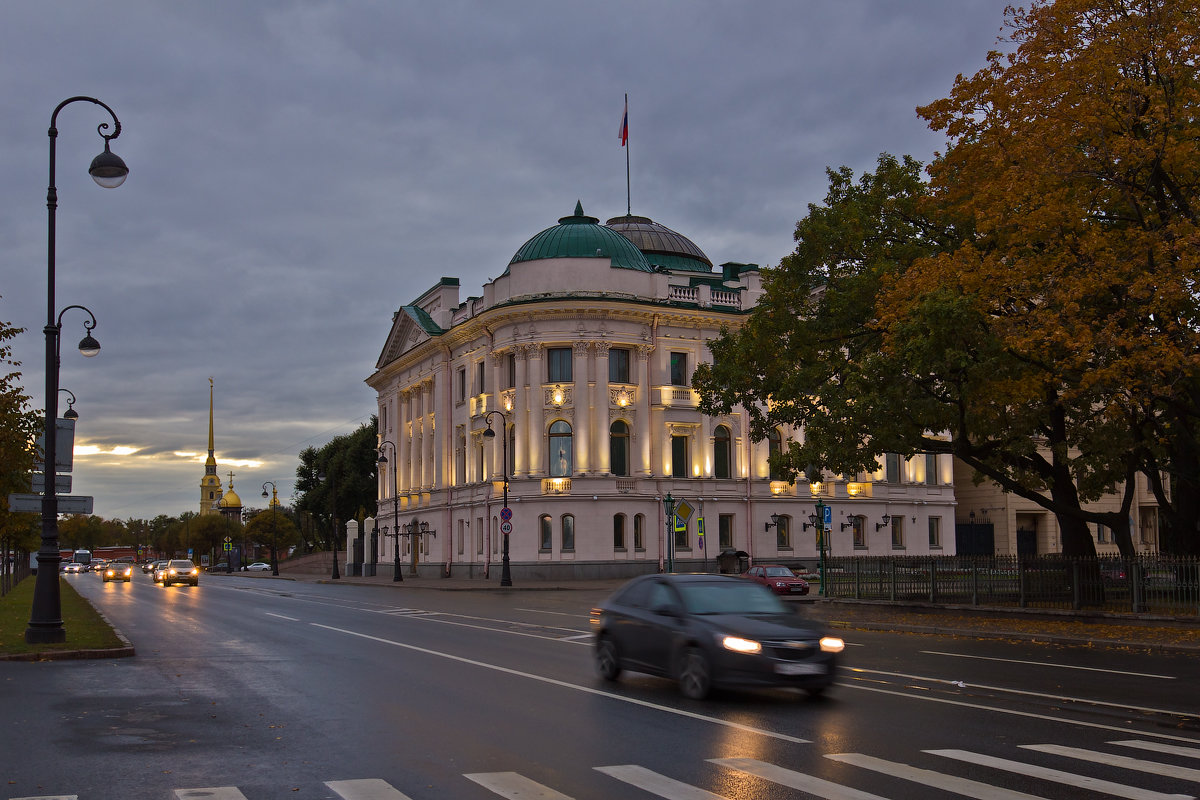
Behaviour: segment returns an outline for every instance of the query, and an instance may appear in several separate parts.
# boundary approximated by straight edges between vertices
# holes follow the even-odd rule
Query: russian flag
[[[628,102],[626,97],[625,108],[619,132],[619,136],[620,142],[623,147],[627,145],[628,135]]]

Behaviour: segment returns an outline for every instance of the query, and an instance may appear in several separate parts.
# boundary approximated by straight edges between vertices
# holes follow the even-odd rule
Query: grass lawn
[[[61,611],[67,640],[63,643],[41,644],[26,644],[24,636],[31,614],[36,576],[30,576],[20,581],[7,595],[0,599],[0,655],[23,654],[52,651],[120,648],[126,646],[111,627],[97,612],[92,605],[80,596],[67,580],[59,578]]]

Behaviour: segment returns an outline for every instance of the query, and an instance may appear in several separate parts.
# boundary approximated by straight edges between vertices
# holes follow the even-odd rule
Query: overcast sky
[[[86,169],[103,147],[96,126],[110,119],[100,106],[74,102],[57,119],[57,309],[80,303],[96,313],[101,354],[86,360],[75,351],[87,315],[69,310],[64,317],[61,386],[74,392],[78,414],[73,494],[95,496],[95,513],[112,519],[196,511],[207,443],[208,378],[215,382],[216,453],[223,482],[230,472],[246,506],[263,507],[261,484],[276,480],[283,503],[291,502],[298,453],[366,423],[377,406],[364,379],[372,372],[394,313],[444,276],[460,278],[464,300],[501,272],[522,243],[581,204],[601,221],[626,212],[626,153],[617,140],[625,93],[629,95],[632,210],[688,236],[716,263],[732,261],[774,266],[792,250],[795,222],[825,196],[827,166],[871,170],[880,151],[928,160],[945,142],[916,116],[915,107],[947,95],[957,74],[978,71],[1002,31],[1004,0],[864,0],[521,2],[482,0],[275,2],[271,0],[8,2],[0,5],[0,117],[7,175],[0,187],[0,320],[26,328],[15,344],[27,393],[43,408],[49,121],[56,104],[74,95],[94,96],[114,108],[123,128],[111,147],[131,168],[127,182],[115,191],[96,187]]]

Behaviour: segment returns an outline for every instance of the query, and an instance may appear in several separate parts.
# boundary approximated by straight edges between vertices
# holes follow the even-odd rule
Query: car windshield
[[[686,608],[691,614],[765,614],[786,613],[786,608],[778,598],[757,584],[724,581],[704,583],[700,582],[680,584],[678,588]]]
[[[194,566],[191,561],[183,560],[178,560],[170,562],[169,567],[176,569],[190,569]]]
[[[766,577],[776,577],[793,578],[794,574],[788,568],[780,566],[781,567],[770,567],[766,568]]]

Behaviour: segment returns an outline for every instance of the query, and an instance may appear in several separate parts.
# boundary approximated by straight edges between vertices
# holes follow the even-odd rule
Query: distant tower
[[[200,515],[205,515],[218,513],[217,504],[221,497],[222,483],[217,474],[217,464],[214,453],[213,400],[213,380],[210,376],[210,400],[208,434],[208,453],[205,465],[205,473],[201,481]]]

